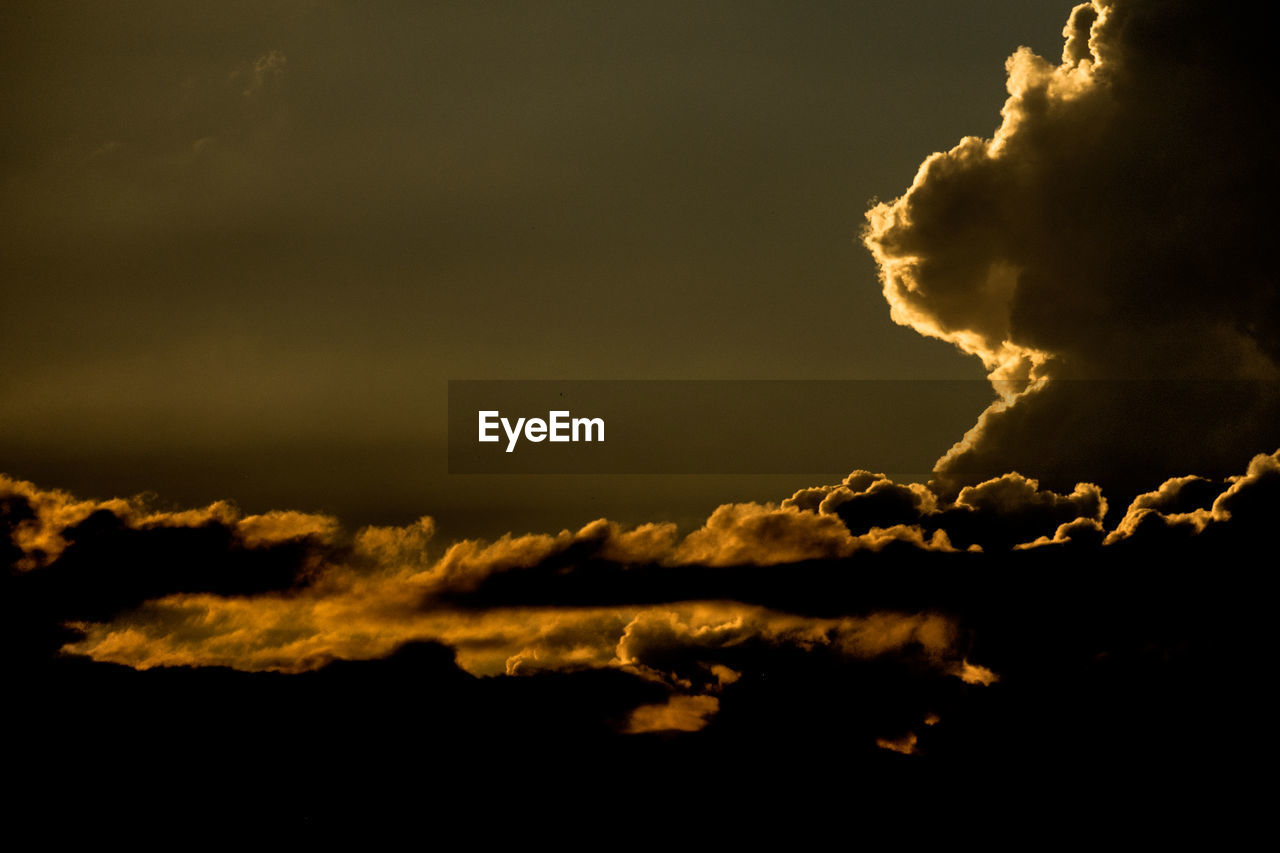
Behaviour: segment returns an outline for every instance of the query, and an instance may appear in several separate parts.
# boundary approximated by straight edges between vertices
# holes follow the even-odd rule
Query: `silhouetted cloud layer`
[[[1096,762],[1180,785],[1227,760],[1219,735],[1249,702],[1257,664],[1256,553],[1269,542],[1280,501],[1280,455],[1257,455],[1242,474],[1220,481],[1192,476],[1171,479],[1111,517],[1099,488],[1084,482],[1064,495],[1014,473],[973,486],[949,501],[925,487],[858,470],[837,485],[803,489],[779,505],[729,504],[684,537],[668,524],[624,528],[601,519],[575,532],[459,542],[433,550],[431,521],[347,532],[328,517],[298,513],[244,514],[224,502],[197,510],[155,510],[142,500],[87,501],[12,479],[0,480],[0,539],[10,564],[4,598],[10,671],[24,695],[23,724],[67,766],[163,759],[167,745],[199,736],[250,767],[287,753],[294,785],[329,761],[364,779],[399,753],[469,779],[477,760],[562,767],[576,776],[594,761],[626,761],[649,785],[667,763],[700,754],[720,766],[779,775],[809,772],[818,756],[831,755],[877,774],[904,772],[879,761],[914,761],[931,773],[1035,774],[1037,767]],[[99,715],[117,735],[76,728],[86,692],[115,698]],[[204,784],[241,785],[219,771],[197,775]],[[726,783],[741,795],[748,775]],[[251,725],[246,708],[268,717]]]
[[[1004,678],[1000,654],[984,660],[982,628],[992,606],[1041,607],[1045,602],[1002,602],[1008,570],[1035,575],[1037,586],[1066,567],[1146,561],[1162,566],[1184,548],[1171,570],[1224,543],[1253,543],[1266,534],[1280,500],[1279,452],[1255,456],[1244,473],[1219,483],[1198,477],[1177,477],[1138,497],[1109,528],[1106,501],[1098,487],[1080,482],[1070,494],[1055,493],[1014,472],[964,489],[951,501],[918,484],[898,484],[880,474],[857,470],[838,485],[803,489],[781,504],[731,504],[715,510],[705,525],[681,537],[673,525],[622,526],[602,519],[573,532],[457,542],[432,556],[430,518],[405,527],[369,527],[349,535],[330,517],[288,512],[246,516],[225,502],[197,510],[155,511],[142,500],[87,501],[12,479],[0,480],[4,540],[9,559],[10,653],[36,667],[57,651],[144,670],[159,667],[218,667],[299,674],[344,661],[383,659],[407,644],[430,641],[452,649],[460,668],[474,676],[502,678],[617,670],[661,690],[609,724],[619,733],[702,730],[734,703],[735,686],[777,654],[888,666],[921,683],[992,686]],[[867,742],[910,755],[924,749],[916,729],[866,732]],[[939,711],[927,699],[910,709],[913,720]]]

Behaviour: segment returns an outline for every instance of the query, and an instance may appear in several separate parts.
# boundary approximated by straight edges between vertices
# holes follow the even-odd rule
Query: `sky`
[[[877,803],[965,805],[974,822],[1029,797],[1071,819],[1116,808],[1150,828],[1148,804],[1231,831],[1218,807],[1253,808],[1270,622],[1263,586],[1280,502],[1280,290],[1270,254],[1276,75],[1265,56],[1277,14],[1178,0],[1094,0],[1084,3],[500,3],[8,4],[0,11],[5,103],[0,406],[0,597],[22,804],[55,790],[62,806],[313,826],[371,815],[420,821],[424,802],[457,819],[502,811],[540,821],[671,814],[733,822],[888,820]],[[855,440],[875,393],[830,407],[822,431],[796,435],[796,407],[777,403],[760,425],[786,443],[835,443],[836,471],[729,475],[448,473],[448,382],[471,380],[887,380],[902,471],[880,469]],[[906,397],[944,379],[977,393]]]
[[[813,476],[710,478],[542,478],[448,477],[445,455],[446,383],[451,379],[983,379],[978,361],[890,321],[871,256],[858,242],[869,200],[898,196],[925,155],[996,125],[1004,95],[1003,60],[1022,43],[1053,55],[1065,13],[1061,2],[1010,2],[393,4],[219,3],[6,4],[3,21],[6,133],[2,156],[5,296],[0,446],[6,473],[101,498],[151,491],[186,505],[231,497],[256,512],[282,506],[334,512],[352,523],[405,523],[428,511],[462,536],[583,523],[604,514],[695,523],[725,498],[763,499],[813,483]],[[923,473],[945,448],[931,442],[914,452]],[[982,402],[948,414],[961,431]],[[862,463],[854,458],[823,475],[833,479]]]

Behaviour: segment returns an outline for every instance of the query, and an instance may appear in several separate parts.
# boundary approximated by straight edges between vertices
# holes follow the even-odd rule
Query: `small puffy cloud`
[[[1107,513],[1107,502],[1098,485],[1079,482],[1070,493],[1062,494],[1041,487],[1037,480],[1013,472],[961,490],[954,503],[938,514],[934,523],[946,530],[957,545],[979,544],[983,549],[1006,548],[1033,541],[1042,536],[1056,535],[1060,527],[1080,520],[1101,523]]]
[[[918,736],[913,732],[909,732],[904,735],[896,738],[877,738],[876,743],[878,747],[891,751],[906,755],[915,754],[917,751]]]
[[[1276,506],[1280,503],[1280,450],[1270,454],[1257,454],[1251,460],[1245,474],[1229,478],[1230,486],[1213,502],[1212,513],[1215,520],[1232,520],[1239,524],[1246,524],[1257,527],[1274,523]]]
[[[899,484],[882,477],[859,491],[846,484],[833,490],[820,503],[819,512],[837,515],[853,533],[861,533],[876,527],[882,528],[919,523],[921,519],[936,512],[938,508],[938,498],[924,485],[917,483]]]
[[[955,674],[966,684],[988,686],[999,680],[999,676],[989,668],[973,664],[964,659],[955,670]]]
[[[716,679],[718,686],[722,687],[730,685],[734,683],[740,679],[742,674],[723,664],[714,664],[709,667],[709,670]]]
[[[435,533],[435,522],[430,516],[423,516],[417,522],[403,527],[387,526],[369,526],[361,529],[355,536],[354,547],[355,554],[368,560],[372,565],[384,568],[391,567],[401,568],[405,567],[425,569],[428,561],[428,547]]]
[[[956,501],[956,506],[1006,519],[1032,514],[1059,515],[1065,512],[1080,517],[1102,518],[1106,511],[1106,501],[1097,485],[1079,482],[1071,494],[1060,495],[1048,490],[1041,490],[1037,481],[1014,472],[962,490]]]
[[[824,500],[834,492],[843,490],[850,494],[858,494],[864,492],[875,484],[887,480],[884,474],[859,469],[852,472],[837,486],[815,486],[799,490],[781,503],[784,508],[792,508],[809,511],[818,511]]]
[[[676,731],[691,732],[701,730],[719,709],[719,701],[716,697],[704,695],[673,695],[664,703],[638,706],[632,713],[624,730],[631,734],[666,731]]]
[[[675,554],[677,561],[719,566],[780,563],[847,556],[859,546],[838,518],[801,511],[769,504],[740,503],[720,505],[701,527],[686,537]]]
[[[1052,537],[1040,536],[1030,542],[1015,545],[1015,550],[1022,550],[1049,545],[1062,545],[1073,544],[1077,546],[1096,546],[1104,540],[1106,532],[1101,522],[1094,518],[1079,518],[1075,520],[1059,525]]]
[[[1270,454],[1257,454],[1250,460],[1245,474],[1228,477],[1226,489],[1203,477],[1191,476],[1170,479],[1153,492],[1144,493],[1136,498],[1106,540],[1107,544],[1139,539],[1166,539],[1171,536],[1186,538],[1229,523],[1237,535],[1255,536],[1269,529],[1276,516],[1276,507],[1280,505],[1280,451]]]
[[[236,521],[236,531],[239,539],[247,547],[255,547],[260,545],[311,537],[321,541],[333,541],[339,529],[339,523],[335,517],[292,511],[274,511],[263,514],[247,516]]]
[[[1137,495],[1129,506],[1126,514],[1143,509],[1154,509],[1166,514],[1191,512],[1197,509],[1209,508],[1214,500],[1221,492],[1221,486],[1203,477],[1193,475],[1171,478],[1162,483],[1157,490]]]
[[[1111,543],[1133,536],[1140,531],[1181,527],[1190,533],[1199,533],[1213,517],[1208,508],[1222,491],[1222,486],[1202,477],[1192,475],[1167,479],[1157,490],[1136,495],[1113,531],[1107,535],[1107,542]]]
[[[647,523],[625,531],[618,523],[599,518],[583,527],[577,534],[578,541],[592,541],[600,543],[594,557],[626,565],[658,562],[670,554],[678,535],[677,525],[669,523]]]

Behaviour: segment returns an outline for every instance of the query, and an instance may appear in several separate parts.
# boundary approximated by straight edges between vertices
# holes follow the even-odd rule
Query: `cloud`
[[[104,500],[81,500],[64,491],[42,489],[31,483],[0,474],[0,502],[10,541],[21,553],[14,567],[24,570],[47,566],[64,552],[82,524],[94,516],[112,519],[122,527],[132,530],[151,530],[211,527],[223,528],[236,545],[255,548],[308,539],[332,544],[339,529],[339,521],[329,516],[289,511],[275,511],[257,515],[244,515],[231,502],[219,501],[201,509],[168,511],[153,509],[145,496]]]
[[[937,497],[926,487],[917,483],[897,484],[880,474],[859,470],[852,473],[837,487],[816,487],[799,491],[781,504],[785,508],[807,509],[822,514],[832,514],[839,518],[852,533],[863,533],[874,527],[886,528],[917,523],[924,517],[937,510]]]
[[[1254,538],[1266,535],[1275,518],[1276,507],[1280,505],[1280,451],[1270,454],[1257,454],[1250,460],[1245,474],[1227,477],[1225,489],[1199,476],[1172,478],[1155,491],[1138,495],[1105,541],[1110,544],[1134,538],[1184,538],[1209,531],[1221,530],[1230,521],[1233,536]]]
[[[701,730],[719,709],[719,700],[713,696],[699,695],[692,696],[674,695],[666,703],[640,706],[633,711],[627,725],[626,731],[633,734],[660,731],[684,731],[689,732]]]
[[[793,505],[747,504],[724,504],[716,509],[701,528],[689,534],[671,556],[675,562],[714,566],[767,565],[846,557],[860,550],[879,550],[892,543],[905,542],[926,550],[952,550],[945,532],[926,537],[921,527],[899,524],[886,528],[872,528],[855,536],[836,514],[829,512],[806,512]]]
[[[988,668],[972,664],[966,660],[961,662],[956,673],[961,680],[967,684],[988,685],[992,684],[999,680],[998,675]]]
[[[321,573],[341,547],[337,522],[329,517],[293,512],[245,515],[229,503],[217,502],[199,510],[155,510],[145,497],[99,501],[79,499],[65,492],[39,489],[31,483],[0,476],[0,550],[7,556],[6,593],[13,601],[11,618],[23,640],[12,648],[10,654],[43,656],[69,640],[64,625],[78,620],[109,621],[151,600],[178,593],[209,593],[219,595],[251,595],[297,589]]]
[[[1055,536],[1062,526],[1078,521],[1100,526],[1107,512],[1107,502],[1098,485],[1078,482],[1068,495],[1041,488],[1038,481],[1014,472],[962,489],[951,508],[940,514],[939,522],[955,536],[958,543],[977,542],[987,548],[998,547],[1007,548],[1052,530]]]
[[[917,751],[916,747],[918,740],[917,735],[911,731],[906,734],[897,738],[878,738],[876,741],[877,746],[887,750],[907,755],[913,754]]]
[[[1222,521],[1228,519],[1256,530],[1273,523],[1275,518],[1275,508],[1280,501],[1280,450],[1270,454],[1257,454],[1251,459],[1245,474],[1229,477],[1230,486],[1214,500],[1211,511],[1215,520]]]
[[[1220,476],[1243,454],[1276,445],[1280,410],[1280,301],[1268,246],[1269,212],[1277,187],[1271,150],[1276,124],[1268,109],[1276,73],[1256,51],[1263,32],[1272,32],[1275,16],[1243,26],[1231,12],[1205,14],[1201,3],[1143,0],[1099,0],[1075,7],[1065,28],[1062,60],[1055,64],[1022,47],[1007,61],[1008,91],[1000,125],[990,138],[966,137],[950,150],[928,157],[904,196],[870,210],[864,240],[877,262],[893,319],[981,358],[1000,395],[971,432],[940,462],[936,473],[944,492],[1015,469],[1065,489],[1082,471],[1124,490],[1188,470]]]
[[[767,504],[731,504],[715,510],[704,526],[681,538],[672,524],[629,528],[601,519],[574,531],[455,542],[432,556],[433,523],[428,517],[402,527],[366,527],[350,535],[328,516],[286,511],[246,515],[225,501],[190,510],[155,510],[147,497],[94,501],[8,479],[3,482],[4,537],[16,574],[9,577],[10,592],[28,606],[20,629],[45,638],[28,650],[33,662],[54,651],[144,671],[189,667],[300,674],[325,670],[338,662],[385,660],[407,645],[431,641],[451,649],[461,670],[478,677],[521,678],[618,670],[660,687],[666,698],[636,708],[615,722],[622,732],[702,730],[770,656],[779,654],[844,661],[880,661],[939,683],[965,679],[965,629],[943,612],[891,610],[870,599],[853,613],[822,615],[778,609],[750,599],[695,600],[689,592],[720,587],[729,594],[761,589],[759,571],[784,575],[799,562],[833,579],[846,572],[851,555],[877,556],[890,546],[922,554],[952,554],[945,531],[902,525],[853,534],[835,514]],[[555,595],[521,597],[549,577],[595,590],[601,572],[611,600],[597,605],[570,606]],[[806,583],[799,574],[763,598],[784,600]],[[897,486],[879,477],[880,491]]]
[[[287,66],[287,59],[283,52],[273,49],[261,55],[232,72],[231,79],[243,82],[242,95],[247,98],[252,98],[272,86],[277,84],[279,79],[284,73]]]
[[[240,597],[182,594],[157,600],[118,623],[80,624],[85,637],[66,651],[141,669],[159,666],[227,666],[252,671],[307,672],[339,659],[355,660],[384,657],[406,642],[427,640],[444,643],[457,651],[459,665],[477,676],[618,667],[675,685],[721,686],[731,682],[733,669],[717,660],[754,647],[827,648],[840,655],[860,659],[909,653],[945,674],[959,674],[963,668],[956,648],[960,633],[954,621],[940,614],[875,613],[865,617],[814,618],[731,602],[690,602],[652,607],[569,608],[496,608],[480,612],[418,607],[398,596],[398,583],[374,587],[316,590],[300,594]]]
[[[398,707],[390,679],[419,685],[446,733],[473,748],[551,731],[563,743],[607,756],[638,734],[648,749],[694,737],[707,748],[779,762],[797,755],[842,755],[854,765],[891,750],[937,766],[1016,767],[1026,756],[1045,761],[1080,755],[1156,754],[1175,737],[1185,755],[1232,715],[1254,641],[1235,636],[1266,620],[1241,619],[1236,568],[1268,531],[1280,498],[1280,451],[1255,456],[1241,474],[1219,481],[1180,476],[1137,498],[1113,528],[1106,523],[1107,500],[1095,484],[1056,493],[1015,472],[965,488],[952,499],[863,470],[834,485],[803,489],[781,504],[727,504],[684,538],[669,524],[630,528],[601,519],[573,531],[434,546],[432,520],[346,532],[327,516],[284,511],[247,515],[223,501],[195,510],[158,510],[142,498],[90,501],[5,479],[0,542],[15,569],[6,580],[7,631],[22,639],[32,695],[46,695],[52,675],[77,665],[121,696],[210,696],[223,689],[267,707],[345,696],[379,696],[380,710],[359,711],[374,729],[417,709]],[[907,523],[854,532],[889,513]],[[940,543],[982,543],[975,552]],[[122,669],[143,680],[120,682]]]
[[[1060,526],[1080,520],[1100,529],[1109,506],[1098,485],[1080,482],[1067,495],[1041,488],[1039,482],[1014,471],[962,489],[950,501],[920,483],[898,484],[883,475],[860,470],[851,473],[840,485],[802,489],[781,504],[784,509],[806,511],[818,518],[838,518],[860,543],[883,542],[886,531],[872,525],[889,524],[897,539],[941,551],[969,548],[975,550],[1006,549],[1039,536],[1054,535]]]
[[[1070,544],[1095,546],[1101,543],[1105,535],[1105,529],[1099,520],[1090,518],[1078,518],[1073,521],[1062,524],[1056,528],[1052,537],[1042,535],[1029,542],[1023,542],[1014,546],[1015,550],[1020,550],[1049,545],[1065,545]]]
[[[454,647],[465,670],[482,676],[622,667],[668,683],[710,691],[725,684],[725,673],[742,671],[732,651],[757,646],[830,649],[853,658],[912,655],[967,682],[990,683],[995,673],[964,660],[964,601],[980,599],[948,579],[976,564],[963,559],[1068,547],[1080,554],[1203,534],[1258,536],[1279,503],[1279,452],[1254,456],[1245,473],[1218,484],[1200,477],[1178,477],[1135,499],[1113,529],[1106,528],[1107,501],[1097,486],[1081,482],[1068,494],[1042,489],[1035,480],[1013,473],[965,488],[949,502],[919,484],[900,485],[881,475],[856,471],[838,485],[803,489],[781,504],[726,504],[682,540],[673,525],[650,524],[628,529],[602,518],[575,531],[455,542],[435,558],[428,552],[435,526],[428,517],[402,527],[366,527],[350,535],[328,516],[282,511],[246,516],[224,501],[197,510],[155,511],[141,498],[90,501],[5,478],[0,496],[13,594],[27,603],[25,618],[71,652],[138,668],[191,665],[303,672],[335,660],[381,658],[406,642],[430,640]],[[911,523],[854,532],[887,513]]]

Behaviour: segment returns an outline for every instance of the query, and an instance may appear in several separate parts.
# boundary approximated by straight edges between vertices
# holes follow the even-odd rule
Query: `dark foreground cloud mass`
[[[871,790],[888,779],[1035,778],[1059,784],[1098,772],[1179,797],[1202,791],[1205,773],[1227,773],[1237,757],[1230,731],[1249,715],[1266,622],[1259,611],[1257,554],[1269,551],[1280,494],[1279,452],[1255,456],[1243,474],[1221,481],[1182,476],[1140,496],[1111,524],[1101,490],[1085,482],[1063,495],[1014,473],[963,490],[954,500],[860,470],[838,485],[803,490],[780,504],[726,504],[687,536],[664,524],[628,529],[602,519],[575,531],[460,542],[432,551],[430,522],[346,532],[332,518],[296,513],[247,516],[225,503],[190,511],[154,511],[141,499],[92,502],[7,479],[0,481],[0,534],[10,562],[5,595],[10,671],[18,685],[20,723],[39,745],[31,771],[41,778],[111,768],[144,788],[155,775],[197,786],[242,786],[285,799],[305,813],[352,791],[340,778],[304,795],[292,787],[320,772],[377,777],[366,796],[416,796],[385,773],[391,764],[422,761],[439,774],[427,787],[527,766],[577,791],[587,773],[651,791],[667,762],[706,761],[728,773],[717,791],[760,796],[834,761],[855,776],[840,792]],[[166,751],[170,745],[231,757],[241,769],[183,764]]]

